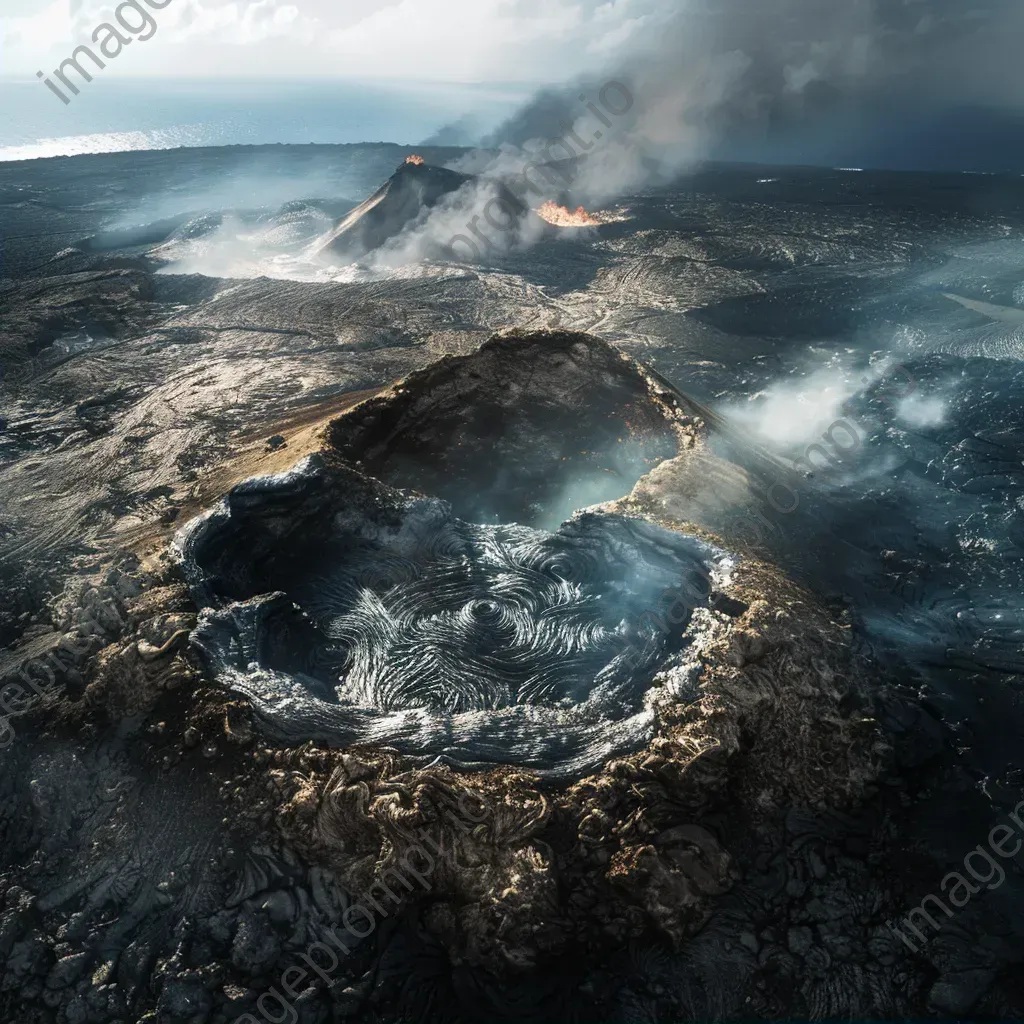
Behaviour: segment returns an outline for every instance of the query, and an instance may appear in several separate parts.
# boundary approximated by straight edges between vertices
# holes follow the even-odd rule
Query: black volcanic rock
[[[899,924],[1018,805],[1021,795],[1020,643],[1024,506],[1008,464],[1019,462],[1024,335],[990,304],[1015,305],[1024,191],[1009,178],[711,167],[683,183],[624,197],[631,219],[485,267],[354,281],[157,273],[144,221],[238,204],[217,182],[258,169],[290,192],[367,197],[390,175],[407,148],[277,146],[85,156],[0,165],[0,361],[0,685],[9,704],[1,722],[0,1022],[261,1020],[285,970],[316,959],[293,1004],[302,1021],[559,1021],[821,1019],[1023,1018],[1021,875],[979,893],[913,952],[889,926]],[[620,753],[579,781],[568,768],[597,734],[533,725],[486,759],[464,756],[442,730],[416,753],[402,727],[472,715],[477,745],[498,722],[578,715],[558,704],[602,653],[604,623],[648,583],[611,572],[646,551],[669,569],[655,526],[686,536],[691,521],[735,554],[735,572],[663,640],[664,672],[634,674],[640,694],[595,716]],[[873,379],[841,412],[862,443],[805,479],[757,458],[729,407],[755,410],[774,380],[798,384],[821,355],[830,371],[868,369],[890,339],[906,374]],[[334,747],[302,728],[346,713],[337,693],[325,687],[311,589],[342,605],[330,619],[352,640],[352,681],[373,683],[368,725],[394,722],[397,742]],[[169,523],[185,523],[243,478],[268,475],[229,495],[237,540],[213,552],[214,597],[195,599],[164,550]],[[479,346],[496,324],[592,331],[646,361],[665,398],[590,342],[590,360],[552,339]],[[630,425],[659,441],[676,385],[708,406],[680,400],[693,444],[649,470],[630,455]],[[550,528],[575,495],[579,475],[631,494],[569,531]],[[385,905],[374,937],[335,946],[327,929],[371,896]],[[503,681],[527,668],[569,664],[552,689],[517,704]],[[480,520],[475,509],[512,516],[525,541],[508,569],[495,570],[490,543],[513,528]],[[458,707],[411,708],[437,695],[415,682],[443,658]],[[839,428],[780,448],[779,459],[846,442]],[[827,596],[825,608],[750,554],[751,546]],[[454,192],[429,219],[457,231],[471,218]],[[516,581],[556,543],[565,549],[523,598]],[[321,492],[307,475],[279,476],[313,449],[322,450]],[[380,524],[380,542],[338,551],[325,543]],[[657,735],[633,747],[626,728],[651,708]],[[223,679],[196,655],[224,637]],[[850,783],[869,784],[871,750],[887,763],[860,803]],[[681,614],[670,590],[649,610],[667,623]],[[455,600],[467,586],[497,590],[503,601]],[[444,850],[431,874],[411,876],[427,848]],[[480,650],[506,672],[480,671],[464,653]],[[645,475],[602,472],[605,452]],[[423,515],[448,503],[441,530],[425,532]],[[263,673],[297,678],[299,689],[277,689]],[[493,813],[462,817],[477,792]],[[384,401],[353,402],[401,378]],[[300,207],[343,216],[315,194]],[[501,706],[466,711],[492,691]],[[459,154],[420,150],[435,165]]]
[[[318,872],[307,888],[284,889],[284,855],[271,854],[246,876],[231,967],[244,974],[277,972],[238,956],[239,942],[273,951],[273,924],[304,938],[335,910],[328,896],[328,867],[347,901],[411,860],[417,837],[437,829],[439,850],[455,840],[434,799],[467,785],[476,816],[464,860],[437,868],[429,895],[413,896],[385,961],[426,987],[434,976],[414,950],[430,941],[442,973],[455,963],[487,1005],[466,1020],[506,1020],[511,987],[522,991],[523,1020],[570,1019],[533,1008],[561,1004],[561,962],[620,956],[631,934],[665,949],[666,972],[680,973],[692,943],[710,975],[699,983],[717,993],[728,979],[737,994],[719,1019],[735,1019],[761,975],[754,956],[726,959],[738,935],[772,950],[758,922],[780,904],[791,922],[813,921],[823,908],[866,948],[864,891],[880,906],[885,896],[849,858],[834,892],[809,885],[833,870],[830,812],[847,833],[857,828],[851,815],[885,767],[888,751],[851,637],[824,607],[771,566],[732,551],[631,497],[579,511],[552,532],[522,521],[535,505],[557,510],[566,484],[606,464],[621,461],[614,490],[624,495],[649,458],[680,473],[712,475],[706,428],[681,410],[652,374],[594,335],[549,331],[498,335],[469,356],[444,358],[342,414],[320,437],[322,448],[284,473],[250,478],[178,534],[174,549],[199,616],[189,644],[217,727],[261,741],[248,768],[271,797],[266,816],[294,861]],[[790,948],[795,978],[826,959],[825,940],[807,926]],[[711,1019],[664,986],[672,1011],[645,1019]],[[802,861],[792,877],[759,868],[783,847]],[[346,984],[345,1015],[364,1022],[379,1008],[358,1006],[358,985]],[[347,983],[366,974],[369,943],[361,960],[337,964]],[[656,975],[658,961],[638,955],[637,987]],[[588,1009],[580,1020],[631,1020],[619,1007],[604,1016]],[[741,903],[731,891],[740,876],[753,879]],[[837,983],[836,1006],[860,998]],[[477,519],[484,506],[497,513],[497,523]],[[245,836],[231,850],[262,847]],[[405,1005],[380,1019],[406,1019]],[[426,1013],[424,1024],[455,1019]]]
[[[553,778],[574,778],[650,741],[656,720],[643,700],[672,643],[673,627],[643,620],[665,593],[696,574],[705,582],[690,602],[706,605],[710,576],[727,555],[698,539],[616,513],[560,513],[626,494],[640,474],[685,448],[677,413],[642,369],[606,342],[580,332],[498,335],[471,356],[443,359],[334,421],[327,447],[281,476],[248,480],[179,536],[182,567],[207,615],[194,640],[220,682],[253,702],[271,734],[300,743],[314,738],[337,747],[370,741],[422,758],[444,757],[454,764],[516,764]],[[442,500],[397,491],[366,473],[440,496]]]

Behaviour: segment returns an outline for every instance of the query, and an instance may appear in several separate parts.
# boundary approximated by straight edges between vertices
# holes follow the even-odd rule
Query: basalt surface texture
[[[202,151],[93,157],[0,168],[5,264],[0,289],[3,427],[0,431],[0,686],[10,711],[0,743],[0,1019],[34,1024],[237,1021],[629,1021],[1022,1017],[1020,874],[1014,867],[911,950],[890,931],[1021,801],[1020,476],[1019,181],[721,168],[623,201],[628,219],[471,265],[429,264],[389,276],[280,277],[281,241],[305,249],[404,158],[398,147],[280,147],[259,154],[291,181],[321,161],[331,199],[312,198],[307,178],[271,210],[196,192],[254,154]],[[832,420],[785,444],[743,435],[767,390],[805,382],[808,365],[847,373],[852,396],[842,410],[862,444],[809,477],[789,471]],[[576,400],[553,363],[514,354],[560,349],[541,329],[591,332],[592,361],[560,352],[590,401]],[[195,574],[170,553],[169,539],[202,513],[209,539],[246,526],[222,552],[196,549]],[[565,702],[586,694],[594,713],[559,751],[528,719],[569,714]],[[470,377],[473,356],[498,325],[522,329],[478,355],[519,400],[483,390]],[[232,223],[268,251],[256,274],[225,263]],[[482,716],[470,750],[458,746],[461,715]],[[509,423],[490,450],[477,439],[493,421]],[[487,730],[510,719],[523,725],[482,746]],[[885,375],[882,359],[901,360],[912,379]],[[182,270],[181,255],[205,252],[203,271]],[[659,373],[614,361],[617,348]],[[443,667],[452,686],[427,684]]]

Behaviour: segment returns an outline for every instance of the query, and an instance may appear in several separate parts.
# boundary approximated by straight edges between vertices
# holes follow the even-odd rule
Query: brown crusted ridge
[[[884,769],[888,751],[875,720],[847,632],[810,596],[772,567],[745,559],[735,570],[728,592],[750,606],[738,617],[703,609],[694,651],[703,669],[695,688],[682,700],[669,692],[677,677],[671,669],[656,700],[659,726],[651,744],[566,787],[544,785],[527,771],[508,767],[468,773],[441,766],[423,768],[387,749],[364,745],[338,750],[310,743],[298,748],[269,747],[244,704],[202,681],[203,667],[167,644],[194,620],[179,588],[146,591],[129,605],[125,634],[109,642],[83,671],[88,688],[79,716],[92,721],[153,714],[181,723],[186,749],[223,750],[221,816],[253,842],[282,844],[309,865],[321,865],[357,894],[394,880],[405,864],[420,864],[418,849],[442,849],[426,890],[400,891],[400,899],[424,903],[424,925],[455,962],[472,963],[500,976],[529,970],[555,956],[596,956],[652,933],[679,944],[705,926],[718,898],[750,867],[749,852],[771,842],[773,823],[792,806],[847,811],[860,803]],[[485,818],[466,827],[451,810],[468,790],[488,808]],[[150,662],[146,643],[158,649]]]
[[[273,773],[282,830],[309,861],[324,864],[354,892],[367,892],[416,859],[423,844],[449,851],[431,874],[425,924],[455,962],[469,962],[500,976],[521,973],[559,956],[598,956],[644,935],[659,934],[678,946],[705,926],[718,899],[750,868],[744,854],[772,833],[772,822],[790,806],[847,811],[860,803],[884,768],[889,750],[870,715],[847,709],[863,701],[847,633],[808,595],[771,567],[749,562],[739,573],[733,593],[752,603],[737,619],[709,611],[697,652],[705,671],[696,692],[688,702],[662,698],[658,734],[646,749],[608,763],[603,770],[563,789],[552,789],[518,768],[467,775],[442,766],[419,770],[387,751],[364,747],[342,752],[305,748],[287,754],[282,769]],[[468,830],[449,811],[468,790],[488,812]]]

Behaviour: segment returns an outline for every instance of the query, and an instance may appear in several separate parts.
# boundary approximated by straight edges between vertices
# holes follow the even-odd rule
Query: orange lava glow
[[[566,207],[558,205],[552,201],[547,201],[536,211],[544,220],[553,225],[561,227],[581,227],[599,225],[601,221],[589,214],[583,206],[579,206],[576,211],[570,211]]]
[[[425,162],[424,158],[416,154],[414,154],[407,157],[405,163],[420,166],[418,165],[423,165]]]

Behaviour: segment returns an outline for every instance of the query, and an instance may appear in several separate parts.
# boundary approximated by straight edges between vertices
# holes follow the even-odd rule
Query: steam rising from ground
[[[522,215],[524,209],[502,201],[497,181],[489,178],[478,178],[472,180],[431,209],[426,209],[385,246],[370,255],[365,262],[380,271],[431,258],[476,262],[496,252],[527,248],[541,239],[544,229],[543,221]],[[453,245],[455,239],[463,240]]]
[[[946,419],[947,407],[946,403],[942,397],[937,395],[919,395],[915,394],[907,397],[900,402],[897,412],[899,419],[903,422],[912,427],[920,429],[941,425]]]
[[[113,231],[167,219],[230,210],[275,210],[300,201],[352,199],[352,190],[359,187],[356,181],[325,163],[321,166],[314,166],[305,174],[282,174],[278,166],[254,160],[236,173],[213,174],[198,183],[194,181],[149,193],[137,204],[123,208],[106,226]]]
[[[295,203],[272,215],[247,216],[237,213],[222,215],[206,215],[190,219],[180,226],[167,241],[152,250],[152,256],[167,263],[160,272],[166,274],[200,274],[212,277],[242,279],[264,277],[308,281],[322,280],[327,269],[315,256],[316,242],[332,229],[335,220],[320,207],[311,203]]]
[[[872,376],[861,374],[860,385],[855,384],[852,372],[834,364],[809,368],[803,376],[774,382],[742,404],[733,404],[724,410],[729,417],[759,439],[782,446],[806,445],[816,442],[832,423],[843,416],[843,406],[873,378],[881,376],[881,370],[870,371]]]
[[[168,240],[151,251],[157,259],[168,261],[161,273],[192,274],[243,279],[266,277],[305,281],[370,280],[398,272],[427,273],[430,261],[478,262],[503,251],[527,248],[541,239],[546,225],[540,217],[512,218],[495,213],[490,224],[483,214],[497,194],[492,181],[471,182],[430,209],[425,208],[385,245],[353,261],[339,263],[321,252],[336,223],[318,203],[296,202],[273,214],[245,215],[237,213],[204,215],[189,219],[178,228]],[[485,239],[470,233],[468,224],[479,225]],[[472,246],[464,242],[450,245],[455,238],[468,239]]]
[[[795,461],[798,466],[823,481],[844,485],[868,481],[894,468],[900,461],[885,441],[885,421],[897,429],[928,430],[944,423],[948,404],[944,392],[921,393],[907,371],[889,358],[865,368],[845,364],[836,356],[825,365],[809,365],[786,379],[773,381],[744,402],[734,402],[722,407],[723,414],[757,441]]]
[[[547,217],[502,190],[498,179],[475,178],[431,208],[425,207],[386,244],[342,265],[321,252],[337,221],[324,203],[315,201],[291,201],[275,212],[237,212],[201,214],[181,221],[168,239],[151,250],[153,256],[166,263],[161,273],[191,274],[244,279],[262,276],[307,281],[376,279],[397,272],[428,273],[430,262],[484,262],[500,253],[528,249],[548,234],[559,235],[553,224],[573,235],[623,217],[619,212],[599,211],[595,213],[557,215],[559,208],[549,201]]]

